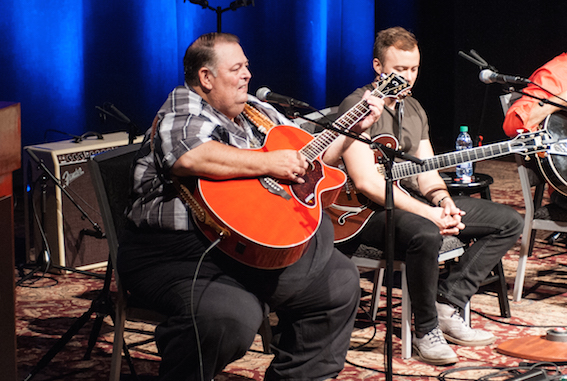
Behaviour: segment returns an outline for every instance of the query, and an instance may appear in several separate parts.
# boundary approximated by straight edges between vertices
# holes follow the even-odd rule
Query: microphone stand
[[[375,142],[349,130],[340,128],[335,126],[331,123],[322,124],[315,121],[310,121],[316,124],[320,125],[324,128],[368,144],[372,150],[379,150],[383,153],[378,160],[384,167],[386,184],[385,195],[386,225],[385,230],[386,243],[385,241],[386,269],[387,302],[386,341],[386,380],[391,381],[393,377],[392,363],[393,355],[392,343],[393,331],[392,304],[393,274],[393,268],[395,244],[394,205],[392,166],[396,157],[406,160],[410,160],[422,166],[423,161],[411,155],[409,155],[401,151],[390,148],[378,142]]]
[[[130,118],[129,118],[121,112],[112,104],[106,102],[103,107],[95,106],[95,108],[105,115],[111,116],[112,117],[119,122],[128,125],[128,144],[133,144],[134,141],[138,133],[138,129],[136,125],[132,122]],[[107,104],[115,113],[110,112],[106,110]]]
[[[492,71],[497,73],[499,71],[493,66],[488,64],[488,62],[481,57],[477,52],[471,49],[470,53],[474,58],[461,51],[458,52],[459,55],[466,59],[474,64],[478,65],[481,70],[488,69]],[[521,90],[517,90],[513,87],[509,87],[506,92],[510,93],[512,92],[516,92],[522,95],[530,97],[538,100],[543,103],[552,105],[561,109],[567,112],[567,107],[559,104],[548,99],[539,97],[526,93]],[[532,84],[547,92],[548,93],[553,95],[560,99],[565,100],[555,95],[554,94],[535,82],[529,81]]]
[[[55,357],[55,356],[88,321],[93,313],[97,314],[93,325],[84,359],[89,359],[101,329],[103,320],[105,316],[110,315],[114,322],[114,309],[112,300],[110,296],[110,288],[112,276],[112,267],[110,259],[104,277],[91,273],[72,268],[55,265],[54,267],[64,270],[98,277],[104,279],[104,285],[99,296],[92,303],[89,309],[80,317],[75,321],[69,329],[51,348],[39,361],[26,377],[24,380],[29,381]],[[92,225],[94,230],[84,233],[95,237],[101,239],[105,238],[105,234],[97,223],[93,221],[46,166],[43,161],[37,157],[33,151],[26,149],[29,155],[43,172],[42,187],[42,197],[45,198],[46,179],[50,178],[65,195],[81,213]],[[43,236],[47,261],[46,272],[51,260],[48,243],[45,236]],[[43,227],[39,226],[39,227],[43,235]],[[29,273],[25,278],[29,278]],[[21,285],[23,279],[19,281]]]
[[[483,58],[473,49],[469,50],[469,55],[462,51],[458,51],[458,55],[464,58],[470,62],[478,66],[480,70],[488,69],[495,72],[499,72],[495,67],[491,65]],[[484,123],[487,105],[488,99],[488,87],[485,87],[483,101],[480,118],[478,125],[476,129],[476,133],[472,134],[475,140],[477,145],[481,145],[482,141],[482,132],[484,129]]]

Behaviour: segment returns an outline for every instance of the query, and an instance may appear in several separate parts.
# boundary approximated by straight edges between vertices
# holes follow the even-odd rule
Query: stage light
[[[194,4],[202,6],[203,9],[205,9],[209,7],[208,2],[207,0],[189,0],[189,2]],[[186,2],[186,0],[183,1]]]
[[[254,5],[254,0],[235,0],[230,4],[229,8],[234,11],[239,8],[241,7],[245,7],[249,5],[255,6]]]

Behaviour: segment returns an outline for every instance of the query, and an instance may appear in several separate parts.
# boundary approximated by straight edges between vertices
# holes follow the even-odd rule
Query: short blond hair
[[[378,32],[374,45],[373,53],[373,57],[377,59],[382,63],[384,62],[386,51],[389,47],[393,46],[399,49],[407,51],[413,50],[418,44],[417,40],[414,34],[399,26],[386,29]]]

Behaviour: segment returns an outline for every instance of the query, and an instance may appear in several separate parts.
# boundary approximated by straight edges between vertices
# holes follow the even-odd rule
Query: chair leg
[[[470,328],[471,324],[471,314],[470,299],[466,304],[464,309],[461,311],[463,320],[465,321]]]
[[[382,284],[383,281],[385,268],[381,267],[376,269],[374,273],[374,282],[373,286],[371,302],[372,320],[375,322],[379,306],[379,301]]]
[[[113,349],[112,351],[111,366],[109,381],[120,381],[121,365],[122,355],[124,339],[125,319],[125,311],[120,308],[116,308],[116,317],[114,323],[115,327]]]
[[[407,285],[407,279],[406,268],[405,263],[401,263],[400,266],[401,273],[402,293],[402,313],[401,320],[402,328],[401,326],[402,336],[402,353],[401,357],[404,359],[408,359],[411,358],[412,350],[412,342],[411,319],[412,314],[411,311],[411,302]]]
[[[501,316],[507,318],[511,318],[511,312],[507,292],[507,286],[503,268],[502,260],[497,265],[494,270],[498,278],[498,282],[497,289],[499,301]]]
[[[517,302],[521,300],[522,296],[525,274],[527,263],[527,258],[529,253],[531,238],[533,231],[529,228],[524,230],[521,240],[521,245],[519,255],[518,264],[514,287],[513,296],[513,301]]]

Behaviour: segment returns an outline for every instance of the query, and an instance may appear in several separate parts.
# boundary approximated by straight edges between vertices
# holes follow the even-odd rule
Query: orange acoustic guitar
[[[550,150],[557,143],[561,143],[546,130],[535,131],[518,135],[513,140],[478,147],[468,150],[457,151],[439,155],[425,159],[421,165],[410,161],[397,162],[392,165],[392,176],[398,187],[405,191],[399,184],[399,180],[424,172],[452,167],[464,162],[473,162],[488,159],[513,153],[517,153],[526,155],[531,153]],[[375,212],[377,206],[362,194],[357,192],[352,182],[348,179],[335,202],[326,210],[333,221],[335,232],[335,243],[344,242],[356,236],[362,229]],[[396,137],[387,134],[377,136],[373,140],[393,149],[397,149],[398,143]],[[376,150],[377,170],[384,175],[385,171],[383,165],[378,163],[382,156],[380,152]]]
[[[205,209],[216,224],[217,229],[195,217],[196,224],[212,242],[222,236],[218,246],[227,255],[249,266],[265,269],[283,268],[295,262],[303,255],[322,220],[322,210],[334,201],[347,177],[341,170],[325,165],[320,159],[321,155],[338,136],[338,132],[327,130],[315,138],[301,129],[290,126],[276,126],[269,130],[264,145],[255,151],[266,152],[284,149],[292,149],[300,151],[310,163],[310,167],[304,177],[305,184],[285,183],[270,177],[244,178],[218,181],[202,178],[198,179],[193,195],[199,205]],[[403,91],[411,87],[402,77],[392,74],[379,82],[372,94],[378,97],[400,97]],[[336,128],[349,129],[366,116],[370,110],[366,101],[360,101],[332,124]]]

